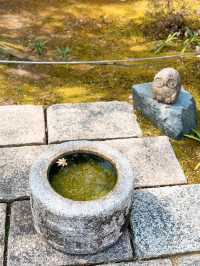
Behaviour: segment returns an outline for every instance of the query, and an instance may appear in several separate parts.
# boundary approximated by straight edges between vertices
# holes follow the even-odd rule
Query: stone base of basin
[[[49,243],[55,248],[63,252],[73,254],[91,254],[96,253],[110,246],[116,242],[122,234],[124,228],[127,220],[132,202],[134,183],[136,173],[132,171],[129,161],[120,153],[106,144],[83,141],[81,142],[70,142],[58,145],[50,151],[43,154],[35,163],[32,168],[30,176],[31,204],[33,219],[36,231]],[[54,160],[64,155],[77,152],[92,153],[111,162],[115,167],[117,171],[117,182],[113,190],[104,197],[96,200],[86,201],[74,201],[63,197],[56,193],[51,186],[48,179],[48,171]]]
[[[152,83],[146,83],[133,86],[133,94],[135,106],[140,111],[168,136],[175,139],[181,139],[184,135],[189,133],[197,127],[197,114],[195,102],[193,96],[187,91],[182,88],[179,96],[175,104],[165,104],[157,102],[153,97],[152,87]]]

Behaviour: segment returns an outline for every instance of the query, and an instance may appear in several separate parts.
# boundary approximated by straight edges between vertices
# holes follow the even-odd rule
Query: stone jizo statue
[[[171,104],[175,103],[179,95],[181,88],[181,80],[180,75],[178,71],[172,68],[164,68],[158,73],[156,75],[153,82],[153,91],[154,99],[158,101],[159,102],[167,104]]]

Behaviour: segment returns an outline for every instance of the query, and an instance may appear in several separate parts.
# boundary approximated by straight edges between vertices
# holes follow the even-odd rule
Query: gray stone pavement
[[[55,250],[45,243],[35,232],[33,225],[31,212],[30,205],[29,201],[20,201],[12,204],[11,209],[11,218],[10,231],[8,245],[8,266],[30,266],[34,265],[53,266],[69,265],[86,264],[93,264],[129,260],[133,259],[133,253],[130,241],[129,233],[126,231],[120,240],[113,246],[105,251],[95,255],[85,256],[76,256],[64,254],[60,252]]]
[[[6,204],[2,203],[0,203],[0,265],[3,266],[4,266],[4,251],[5,237],[5,233],[6,229],[5,225],[6,221]]]
[[[195,254],[193,255],[188,255],[179,257],[176,261],[176,265],[174,266],[199,266],[200,264],[200,254]]]
[[[168,259],[158,259],[156,260],[145,261],[135,262],[128,262],[120,263],[116,265],[117,264],[108,264],[104,266],[173,266],[171,261]]]
[[[57,143],[65,141],[74,140],[90,140],[113,139],[117,138],[140,137],[142,133],[140,128],[133,113],[133,107],[129,104],[125,102],[120,102],[114,101],[112,102],[103,102],[83,104],[59,104],[51,106],[47,109],[47,114],[48,136],[49,143]]]
[[[147,187],[151,187],[167,185],[184,184],[188,182],[177,160],[167,137],[156,137],[154,138],[135,138],[105,141],[105,143],[121,151],[130,161],[133,168],[138,174],[135,186],[138,188]],[[23,197],[29,196],[29,181],[28,183],[30,169],[33,163],[40,154],[60,144],[55,144],[53,145],[32,146],[5,148],[1,148],[0,157],[0,200],[8,201]]]
[[[134,202],[131,217],[132,238],[134,245],[136,257],[140,258],[149,258],[177,254],[200,251],[200,213],[199,209],[200,203],[200,185],[187,185],[183,186],[180,186],[146,189],[141,190],[134,194]]]
[[[45,135],[45,129],[44,112],[43,107],[39,106],[25,105],[15,105],[11,106],[0,106],[0,146],[10,146],[21,145],[40,144],[44,144],[46,140]]]
[[[48,146],[24,146],[26,147],[21,147],[1,148],[0,151],[0,200],[7,201],[27,196],[29,195],[29,175],[30,169],[35,159],[43,152],[47,150]]]
[[[150,137],[133,139],[129,139],[111,140],[105,142],[115,148],[124,153],[131,163],[133,168],[138,172],[138,177],[135,184],[136,188],[161,186],[181,184],[186,184],[187,180],[179,163],[176,157],[172,147],[169,141],[168,137],[163,136],[159,137]]]
[[[105,264],[119,262],[121,266],[184,266],[189,265],[193,266],[200,265],[199,260],[200,255],[193,255],[193,252],[200,252],[199,215],[200,217],[199,205],[200,185],[185,185],[187,180],[177,160],[167,137],[155,137],[141,138],[141,131],[137,122],[131,106],[125,103],[113,102],[105,103],[55,105],[47,110],[46,118],[42,107],[27,106],[11,106],[0,109],[0,113],[6,118],[6,123],[0,115],[0,186],[0,240],[0,265],[19,266],[39,265],[58,266],[88,264]],[[47,119],[49,132],[48,131],[49,142],[60,142],[85,138],[93,141],[102,139],[106,143],[116,148],[128,157],[134,170],[139,174],[136,183],[135,199],[131,217],[131,226],[114,246],[101,253],[91,256],[74,256],[61,253],[48,246],[34,230],[28,197],[29,193],[28,177],[32,164],[39,155],[48,149],[53,149],[56,144],[46,145],[45,134],[45,123]],[[68,129],[70,116],[73,122]],[[6,206],[8,201],[15,201],[9,204],[7,209]],[[179,255],[175,262],[173,255]],[[16,125],[11,121],[15,121]]]

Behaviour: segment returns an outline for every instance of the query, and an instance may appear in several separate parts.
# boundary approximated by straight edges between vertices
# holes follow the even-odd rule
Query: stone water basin
[[[57,145],[52,149],[42,154],[34,164],[31,171],[30,176],[31,205],[35,229],[41,236],[41,237],[55,248],[65,253],[76,254],[93,254],[103,250],[116,242],[123,233],[126,226],[131,206],[134,186],[135,175],[127,158],[115,149],[105,144],[85,141],[76,141]]]

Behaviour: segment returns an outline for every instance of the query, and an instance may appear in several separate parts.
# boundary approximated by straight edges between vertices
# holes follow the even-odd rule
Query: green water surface
[[[104,196],[112,190],[116,183],[117,179],[117,173],[115,167],[109,162],[94,155],[90,154],[80,154],[75,154],[64,156],[67,162],[67,166],[63,167],[56,164],[56,163],[51,167],[49,175],[49,180],[51,185],[56,192],[66,198],[71,199],[77,201],[85,201],[94,200],[100,198]]]

